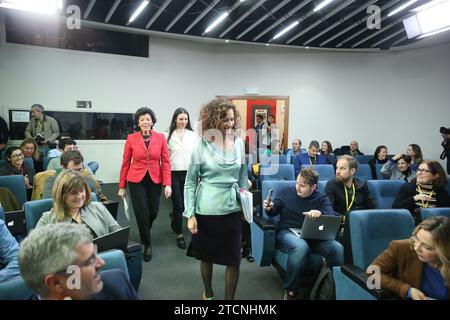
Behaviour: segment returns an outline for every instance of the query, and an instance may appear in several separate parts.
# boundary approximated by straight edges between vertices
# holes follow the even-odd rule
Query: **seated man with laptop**
[[[277,246],[283,251],[288,253],[288,259],[286,275],[284,279],[285,299],[290,300],[296,300],[301,280],[306,268],[307,260],[311,253],[316,253],[324,257],[329,267],[341,265],[343,261],[343,246],[338,242],[334,240],[338,230],[341,218],[335,213],[327,196],[317,190],[318,173],[312,168],[306,168],[301,171],[297,178],[295,188],[288,187],[280,192],[272,202],[270,198],[264,201],[264,208],[269,216],[281,215],[276,236]],[[296,229],[302,228],[301,235]]]

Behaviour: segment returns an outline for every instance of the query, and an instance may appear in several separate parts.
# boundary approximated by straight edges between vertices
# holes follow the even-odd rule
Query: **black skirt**
[[[241,259],[241,250],[242,224],[241,220],[242,212],[234,212],[234,213],[223,215],[202,215],[196,214],[198,228],[198,232],[192,236],[191,242],[187,250],[187,255],[198,259],[202,261],[210,262],[221,265],[239,267]]]

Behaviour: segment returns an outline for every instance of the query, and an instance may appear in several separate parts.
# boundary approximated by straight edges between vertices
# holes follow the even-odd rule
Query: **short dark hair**
[[[314,140],[310,142],[309,145],[309,149],[313,147],[318,148],[316,149],[320,149],[320,146],[318,141],[316,140]]]
[[[412,160],[412,158],[408,155],[403,154],[395,161],[396,163],[400,160],[403,159],[406,163],[410,164]]]
[[[256,118],[259,118],[264,119],[264,116],[262,114],[258,114],[257,113]]]
[[[318,183],[318,180],[319,176],[317,171],[315,171],[313,167],[308,167],[306,168],[301,170],[299,176],[303,178],[304,178],[306,184],[310,185],[311,186]]]
[[[70,151],[63,152],[61,155],[60,161],[61,167],[66,168],[67,168],[68,165],[70,161],[73,161],[75,165],[77,165],[81,163],[83,163],[84,160],[83,157],[79,151],[74,150],[70,150]]]
[[[70,145],[77,145],[77,144],[73,139],[69,138],[63,138],[62,140],[61,138],[58,144],[58,148],[61,150],[64,150],[65,146]]]
[[[151,109],[148,107],[141,107],[143,108],[139,108],[135,113],[134,120],[136,127],[138,126],[140,117],[146,114],[149,114],[151,118],[153,123],[152,127],[156,124],[157,120],[156,116],[152,109]]]
[[[450,128],[442,127],[440,127],[440,133],[443,134],[450,134]]]
[[[16,150],[20,150],[22,152],[21,148],[17,146],[12,146],[8,148],[5,153],[5,157],[6,159],[11,158],[12,153]],[[11,161],[6,160],[9,162]]]

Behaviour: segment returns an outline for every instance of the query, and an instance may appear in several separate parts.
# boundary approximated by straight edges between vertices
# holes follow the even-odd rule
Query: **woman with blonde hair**
[[[43,165],[42,156],[39,150],[39,147],[35,139],[31,138],[26,138],[20,143],[20,148],[24,154],[25,158],[31,158],[33,159],[33,163],[36,173],[44,171]]]
[[[189,165],[185,183],[185,210],[183,214],[188,220],[187,226],[192,235],[192,240],[188,249],[188,253],[201,261],[200,269],[204,287],[203,299],[210,300],[214,298],[212,284],[213,264],[218,264],[226,266],[225,277],[225,300],[234,299],[238,281],[241,256],[242,218],[242,209],[238,196],[239,188],[247,189],[247,167],[245,163],[245,152],[244,143],[237,133],[239,114],[234,104],[226,99],[216,98],[205,105],[200,111],[201,139],[194,147]]]
[[[379,255],[374,261],[372,265],[379,267],[381,272],[381,287],[394,292],[403,299],[422,300],[436,299],[443,300],[449,300],[450,294],[450,218],[442,216],[434,216],[425,220],[417,226],[413,232],[411,239],[397,240],[390,243],[389,248]]]
[[[65,222],[82,223],[88,226],[94,238],[108,234],[121,228],[111,215],[105,206],[99,202],[92,202],[90,190],[85,177],[76,170],[64,170],[58,177],[55,182],[53,189],[53,208],[49,211],[44,213],[38,222],[36,227],[52,223]]]

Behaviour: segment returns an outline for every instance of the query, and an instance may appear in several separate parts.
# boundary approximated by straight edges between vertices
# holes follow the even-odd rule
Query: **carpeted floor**
[[[151,262],[143,262],[143,271],[139,294],[144,299],[175,300],[200,300],[203,292],[203,286],[200,275],[199,262],[193,258],[186,256],[186,251],[179,249],[176,245],[175,235],[170,227],[169,213],[172,207],[170,200],[161,200],[160,213],[152,228],[152,241],[153,253]],[[279,300],[283,298],[282,281],[274,267],[259,267],[243,258],[241,265],[240,276],[236,296],[237,300]],[[224,266],[214,265],[213,286],[216,299],[224,299]],[[122,226],[131,225],[130,239],[139,243],[139,236],[137,226],[133,214],[130,215],[130,221],[127,220],[123,212],[123,205],[120,203],[118,221]],[[117,200],[118,184],[107,184],[102,187],[109,200]],[[184,225],[186,243],[188,244],[190,239],[189,232]]]

